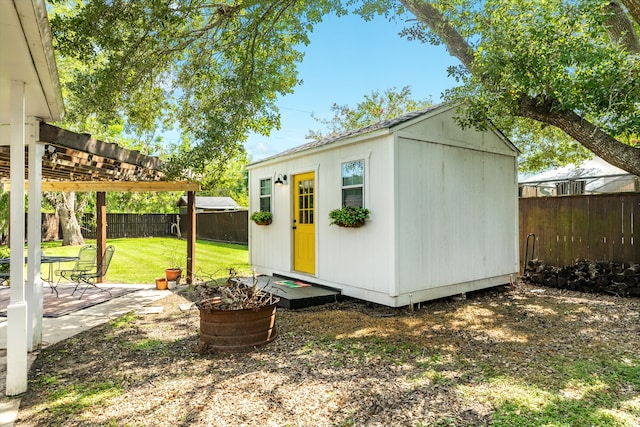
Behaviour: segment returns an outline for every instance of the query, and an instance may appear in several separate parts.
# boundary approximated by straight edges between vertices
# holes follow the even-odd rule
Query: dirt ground
[[[91,426],[96,425],[129,426],[477,426],[499,425],[495,411],[507,411],[498,384],[522,384],[555,395],[572,392],[563,370],[576,363],[590,364],[629,363],[638,371],[640,340],[640,299],[585,294],[520,284],[514,289],[502,287],[470,294],[462,301],[447,299],[425,303],[411,312],[407,307],[395,309],[350,299],[304,310],[278,310],[278,337],[274,342],[246,354],[197,354],[192,351],[198,336],[198,310],[180,311],[184,299],[174,294],[154,304],[165,308],[160,314],[129,315],[118,321],[94,329],[41,351],[31,370],[29,391],[22,399],[17,426]],[[608,385],[615,406],[627,401],[640,402],[640,382],[612,380]],[[629,411],[632,422],[640,423],[640,406]]]

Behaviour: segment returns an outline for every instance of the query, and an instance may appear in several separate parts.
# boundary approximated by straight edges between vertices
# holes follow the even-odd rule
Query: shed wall
[[[434,298],[455,293],[460,290],[470,290],[500,284],[488,279],[495,278],[499,282],[518,272],[517,231],[517,186],[515,153],[496,135],[490,132],[481,133],[452,126],[453,122],[437,121],[439,132],[437,142],[406,138],[417,133],[403,132],[398,145],[397,190],[397,278],[401,295],[458,284],[467,284],[462,288],[456,288],[450,293],[442,291],[432,294]],[[479,142],[473,146],[474,138]]]
[[[257,210],[259,195],[259,180],[287,173],[287,185],[273,188],[272,202],[274,219],[270,226],[258,226],[250,220],[249,239],[250,262],[258,272],[287,274],[292,272],[293,260],[292,215],[293,175],[314,171],[316,175],[316,279],[342,290],[344,284],[387,294],[392,286],[393,278],[393,254],[392,197],[393,183],[391,171],[393,151],[392,136],[387,135],[358,143],[354,143],[325,150],[310,156],[304,156],[252,168],[250,176],[250,212]],[[329,225],[328,211],[341,206],[341,163],[360,159],[365,159],[365,206],[372,211],[371,218],[363,228],[347,229]]]
[[[292,275],[301,278],[305,276],[292,270],[293,175],[312,171],[316,173],[316,274],[308,280],[340,289],[346,295],[388,305],[397,306],[505,283],[518,272],[518,236],[516,150],[497,133],[460,129],[452,118],[454,110],[446,110],[393,128],[393,132],[382,132],[253,165],[250,169],[250,213],[258,209],[260,179],[275,178],[279,173],[288,175],[287,185],[273,188],[272,202],[273,222],[270,226],[259,226],[250,221],[249,228],[250,262],[259,273]],[[371,217],[363,228],[349,229],[329,225],[328,212],[341,206],[341,163],[361,159],[365,160],[365,206],[371,210]]]
[[[393,197],[393,150],[393,135],[387,135],[366,142],[327,152],[322,164],[327,170],[322,182],[326,184],[320,193],[322,203],[319,207],[319,276],[323,279],[336,283],[347,284],[351,288],[358,288],[368,291],[389,294],[393,292],[394,272]],[[359,159],[365,159],[365,207],[371,211],[370,217],[365,226],[356,229],[344,228],[329,224],[328,214],[330,210],[341,207],[341,163]]]

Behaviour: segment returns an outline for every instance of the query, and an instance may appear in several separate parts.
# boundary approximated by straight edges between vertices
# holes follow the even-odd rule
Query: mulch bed
[[[612,408],[628,417],[629,425],[640,425],[640,381],[636,377],[640,344],[640,300],[520,284],[514,289],[502,287],[470,294],[462,302],[445,299],[422,304],[420,310],[396,309],[351,299],[300,310],[278,309],[278,339],[249,353],[194,353],[199,331],[198,311],[179,308],[186,300],[175,294],[153,304],[165,308],[159,314],[132,314],[41,350],[31,368],[29,390],[23,395],[16,425],[41,426],[289,426],[499,426],[498,417],[508,411],[517,420],[514,425],[548,425],[547,412],[557,418],[572,415],[572,405],[593,406],[593,413]],[[595,388],[572,380],[576,364],[589,372]],[[602,425],[597,421],[581,419],[561,424],[569,426]],[[524,392],[533,397],[530,403],[518,403]],[[536,406],[537,399],[552,404]]]
[[[57,286],[58,296],[46,283],[43,287],[43,317],[55,318],[108,301],[112,299],[138,290],[133,288],[116,287],[105,285],[99,285],[99,290],[91,285],[80,299],[83,287],[79,287],[75,294],[71,295],[76,285],[66,284],[61,284]],[[7,313],[7,307],[10,301],[10,286],[2,286],[0,289],[0,317],[6,317]],[[105,292],[100,289],[108,289],[111,294]]]

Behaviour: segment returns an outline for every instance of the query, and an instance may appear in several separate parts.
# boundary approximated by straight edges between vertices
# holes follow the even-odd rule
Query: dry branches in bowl
[[[194,302],[200,313],[200,335],[195,351],[201,353],[207,350],[230,352],[241,351],[249,351],[272,341],[277,336],[276,321],[276,306],[279,298],[259,288],[257,279],[254,275],[252,283],[247,283],[246,279],[239,278],[232,268],[226,283],[220,284],[214,279],[200,280],[194,287],[189,296]]]
[[[280,299],[270,293],[264,291],[258,287],[258,279],[254,276],[252,279],[239,277],[234,269],[230,269],[228,278],[225,283],[221,284],[211,276],[204,279],[200,278],[192,290],[190,297],[198,308],[202,310],[242,310],[247,309],[254,310],[277,303]]]

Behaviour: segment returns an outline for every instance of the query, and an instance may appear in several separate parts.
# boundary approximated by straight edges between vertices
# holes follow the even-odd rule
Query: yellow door
[[[315,176],[313,172],[294,176],[294,225],[293,229],[294,233],[294,270],[310,274],[315,274],[315,184]]]

